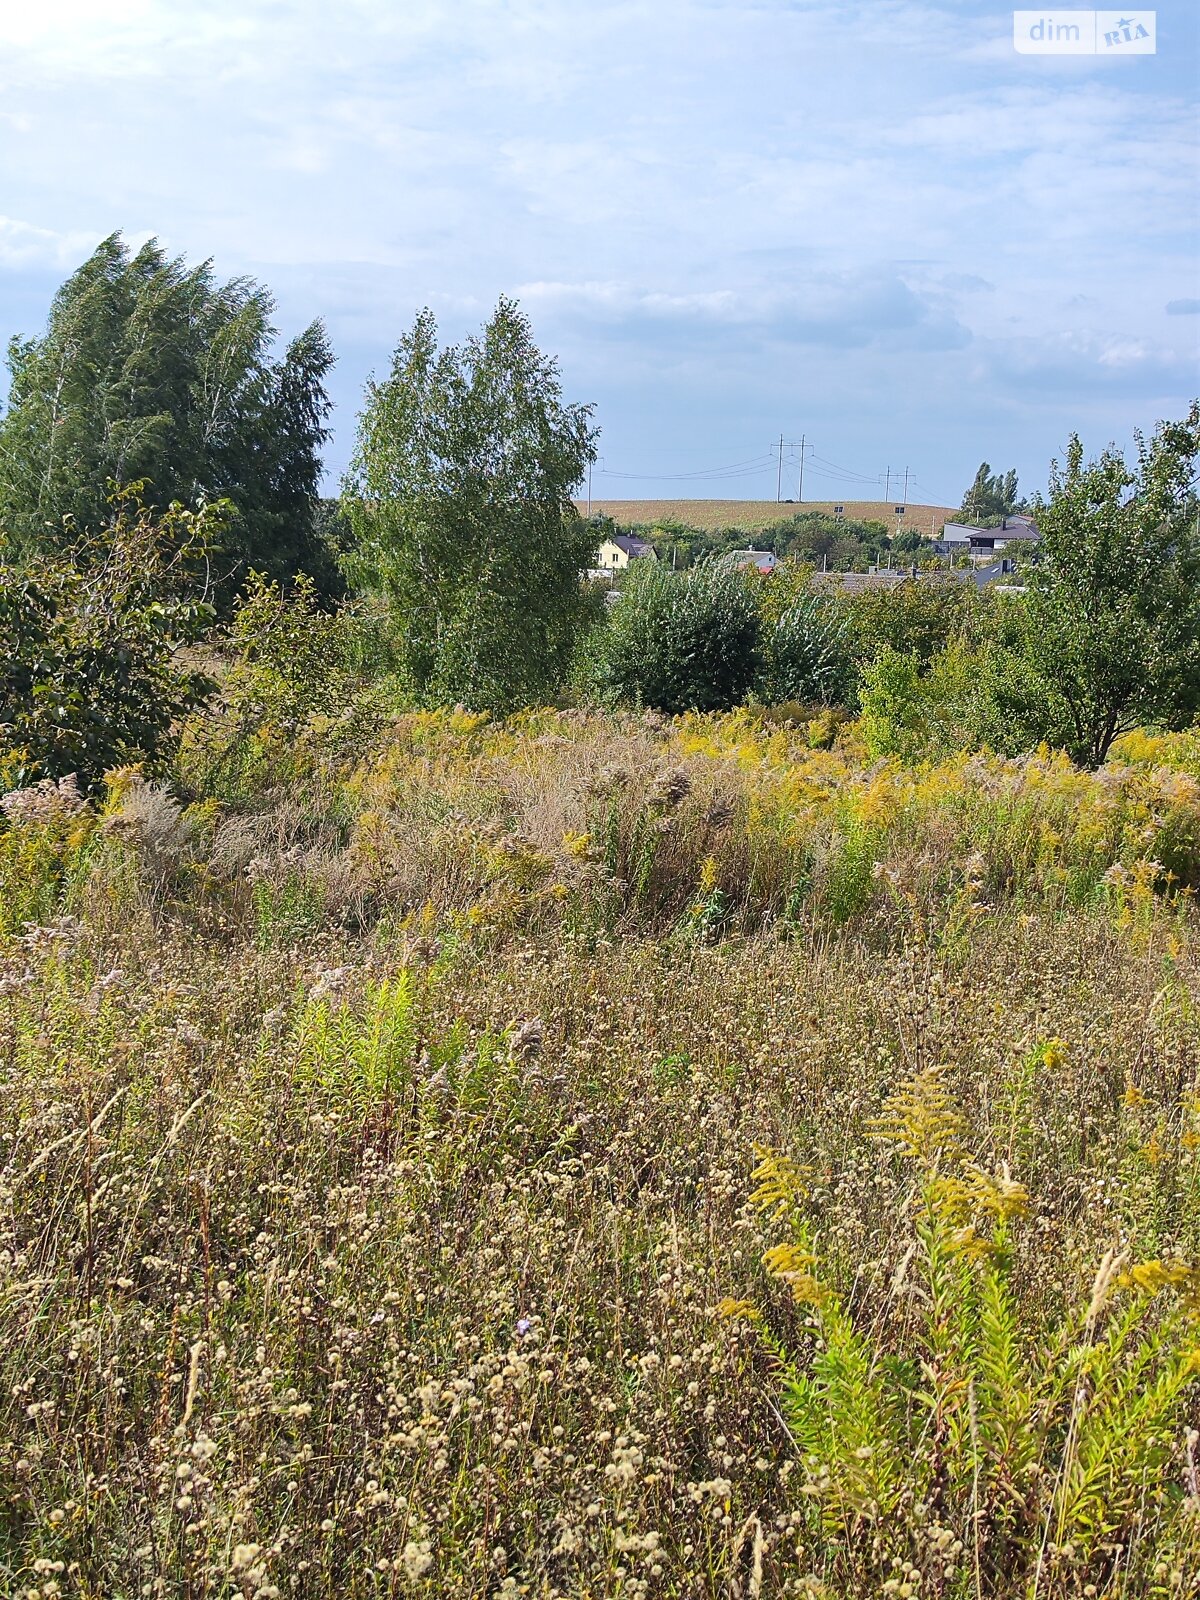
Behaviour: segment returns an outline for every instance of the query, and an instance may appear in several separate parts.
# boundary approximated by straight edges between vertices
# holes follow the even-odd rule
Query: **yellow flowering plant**
[[[1180,1466],[1189,1401],[1200,1367],[1200,1265],[1174,1257],[1136,1263],[1116,1250],[1105,1256],[1085,1303],[1058,1320],[1032,1326],[1020,1315],[1014,1285],[1019,1230],[1034,1213],[1030,1195],[1003,1165],[995,1170],[973,1156],[970,1128],[940,1068],[913,1075],[889,1096],[871,1131],[911,1173],[910,1231],[892,1278],[888,1322],[863,1323],[824,1263],[808,1172],[782,1151],[760,1150],[751,1200],[776,1238],[761,1257],[769,1278],[783,1286],[799,1316],[798,1332],[780,1337],[777,1314],[744,1301],[724,1301],[723,1315],[752,1325],[780,1361],[784,1412],[799,1467],[809,1551],[836,1593],[976,1595],[1104,1593],[1117,1574],[1136,1528],[1153,1514],[1160,1555],[1167,1550],[1192,1581],[1200,1581],[1193,1504]],[[1040,1053],[1047,1064],[1062,1058],[1054,1039]]]

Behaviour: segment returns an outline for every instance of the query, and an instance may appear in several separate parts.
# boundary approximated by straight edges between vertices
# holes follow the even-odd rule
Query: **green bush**
[[[230,625],[218,641],[224,664],[219,707],[187,723],[178,754],[175,777],[189,792],[219,797],[225,804],[241,804],[290,772],[294,779],[311,748],[306,736],[320,729],[319,747],[353,752],[392,709],[401,692],[391,623],[385,611],[369,602],[348,602],[331,609],[323,604],[318,586],[303,573],[286,587],[254,571],[238,599]]]
[[[789,605],[765,633],[762,652],[763,664],[758,687],[759,696],[768,706],[789,702],[832,705],[843,701],[848,692],[853,671],[848,650],[848,629],[846,615],[825,597],[806,593]]]
[[[372,619],[363,618],[348,608],[326,610],[313,580],[302,574],[287,588],[253,571],[238,601],[228,636],[235,656],[224,685],[226,702],[237,704],[251,718],[295,730],[314,711],[334,713],[344,708],[363,663],[370,667],[381,650],[372,637]]]
[[[861,669],[878,658],[888,648],[902,655],[913,655],[924,668],[957,637],[975,641],[990,605],[990,598],[981,595],[974,585],[949,578],[945,581],[906,581],[889,588],[868,588],[840,597],[838,603],[846,615],[851,653]]]
[[[637,565],[614,608],[597,674],[601,688],[614,699],[637,703],[668,713],[729,709],[743,702],[758,674],[760,623],[758,599],[747,576],[716,561],[680,574],[645,560]]]
[[[190,577],[202,557],[222,507],[193,514],[176,505],[156,520],[138,501],[135,488],[116,496],[114,519],[101,544],[78,544],[71,558],[43,554],[15,564],[8,540],[0,533],[0,644],[5,676],[0,740],[16,752],[5,768],[12,786],[76,773],[83,790],[95,792],[108,768],[138,762],[159,767],[172,754],[178,720],[207,696],[213,685],[203,673],[181,664],[179,649],[197,640],[214,617],[211,605],[189,597]]]
[[[866,668],[860,690],[861,730],[869,752],[877,756],[896,756],[907,762],[942,760],[958,751],[987,747],[1001,753],[1016,754],[1027,747],[1021,723],[1011,708],[1036,688],[1018,656],[992,641],[975,648],[954,639],[924,670],[916,654],[901,654],[887,646]]]
[[[860,693],[860,729],[869,754],[873,756],[901,755],[912,758],[925,746],[927,738],[926,694],[921,675],[921,664],[915,653],[902,653],[886,643],[864,671]]]

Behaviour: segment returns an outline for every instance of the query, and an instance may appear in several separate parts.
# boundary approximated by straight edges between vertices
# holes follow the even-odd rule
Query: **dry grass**
[[[887,502],[834,501],[793,503],[770,501],[685,499],[675,500],[591,500],[592,512],[610,516],[620,525],[651,526],[661,522],[678,522],[707,531],[718,531],[728,527],[756,532],[800,512],[832,514],[837,503],[843,505],[846,518],[854,520],[880,519],[890,527],[895,521],[894,507],[902,502],[898,499]],[[908,503],[902,525],[935,537],[944,522],[956,519],[958,508]],[[581,512],[586,510],[586,500],[575,502]]]
[[[876,1595],[876,1579],[854,1576],[864,1527],[821,1534],[780,1413],[778,1363],[755,1329],[715,1313],[726,1296],[755,1298],[776,1338],[805,1345],[804,1314],[760,1264],[773,1229],[747,1202],[756,1145],[789,1149],[809,1167],[824,1264],[858,1316],[890,1338],[907,1244],[908,1174],[869,1127],[898,1083],[941,1062],[989,1161],[1007,1160],[1036,1201],[1016,1238],[1020,1313],[1032,1329],[1086,1292],[1106,1249],[1172,1258],[1200,1248],[1195,1122],[1200,984],[1191,909],[1157,897],[1136,856],[1197,808],[1184,744],[1132,748],[1147,763],[1122,781],[998,763],[956,783],[857,768],[852,736],[834,753],[736,719],[669,724],[541,715],[500,730],[455,715],[402,719],[370,748],[350,751],[330,731],[290,744],[290,772],[269,737],[242,761],[236,800],[177,813],[125,779],[103,819],[45,797],[0,836],[4,940],[0,972],[1,1568],[7,1593],[26,1595],[708,1597]],[[1139,1544],[1093,1569],[1063,1556],[1038,1597],[1193,1593],[1194,1559],[1152,1495],[1139,1514]],[[863,894],[844,916],[819,887],[852,807],[875,823]],[[638,896],[578,839],[611,813],[619,852],[644,847],[648,816],[665,844]],[[1084,903],[1063,886],[1108,825]],[[976,1597],[970,1568],[907,1592]],[[782,918],[802,853],[816,898]],[[1164,1484],[1186,1489],[1184,1423]],[[739,915],[710,914],[722,878]],[[1017,862],[1013,841],[1032,832],[1038,850]]]

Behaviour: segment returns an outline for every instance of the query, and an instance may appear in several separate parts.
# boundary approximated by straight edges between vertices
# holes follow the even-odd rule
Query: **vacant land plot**
[[[5,798],[0,839],[0,1592],[45,1597],[618,1597],[622,1600],[993,1600],[1174,1599],[1198,1592],[1196,1402],[1200,1148],[1197,932],[1186,886],[1200,882],[1200,758],[1194,736],[1127,740],[1106,772],[1078,773],[1062,756],[964,757],[916,770],[867,760],[851,725],[831,750],[746,715],[687,719],[538,712],[503,725],[449,712],[249,730],[238,717],[190,726],[178,778],[189,808],[127,769],[97,807],[64,783]]]
[[[843,505],[845,517],[855,520],[879,519],[889,523],[896,521],[895,508],[901,501],[791,502],[701,499],[659,500],[591,500],[592,511],[610,516],[623,525],[649,525],[675,521],[708,531],[731,527],[753,532],[801,512],[832,514],[836,505]],[[936,533],[946,520],[955,520],[958,508],[916,504],[907,502],[902,525],[916,528],[924,534]],[[580,511],[586,511],[586,501],[577,501]]]

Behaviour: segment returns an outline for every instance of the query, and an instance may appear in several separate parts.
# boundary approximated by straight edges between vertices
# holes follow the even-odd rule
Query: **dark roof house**
[[[950,522],[944,524],[940,538],[933,540],[935,550],[944,555],[964,554],[989,555],[1003,551],[1012,546],[1030,548],[1036,545],[1040,536],[1033,519],[1025,515],[1013,515],[1005,518],[1001,524],[988,528]]]
[[[634,535],[626,535],[618,534],[613,536],[610,542],[616,546],[631,558],[635,558],[649,556],[655,554],[654,549],[650,542]]]
[[[599,570],[611,572],[626,569],[632,561],[643,559],[657,560],[657,556],[651,542],[634,535],[616,534],[601,541],[598,550]]]

